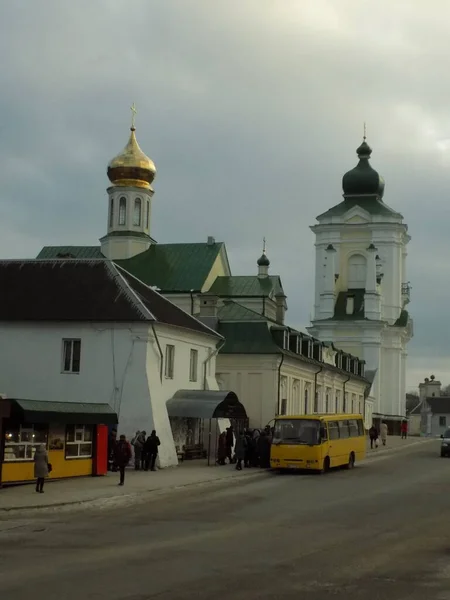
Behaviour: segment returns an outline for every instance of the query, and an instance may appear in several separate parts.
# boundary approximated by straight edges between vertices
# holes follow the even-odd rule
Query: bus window
[[[298,444],[317,445],[319,442],[319,432],[320,424],[319,420],[305,419],[291,419],[287,418],[276,419],[272,442],[274,445],[285,444]]]
[[[359,436],[364,436],[365,434],[365,432],[364,423],[362,419],[358,419],[358,430]]]
[[[320,443],[324,443],[324,442],[328,441],[328,433],[326,425],[326,423],[322,423],[324,424],[321,424],[319,432],[320,436]]]
[[[339,428],[340,438],[349,438],[349,430],[348,421],[346,420],[341,420],[343,421],[338,421]]]
[[[348,421],[349,429],[349,433],[350,437],[359,437],[358,424],[356,419],[351,419]]]
[[[329,439],[332,440],[339,439],[339,429],[338,422],[334,421],[333,421],[328,422]]]

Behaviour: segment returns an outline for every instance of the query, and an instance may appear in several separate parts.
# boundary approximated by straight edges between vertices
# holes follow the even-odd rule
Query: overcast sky
[[[355,150],[361,141],[364,120],[373,151],[372,164],[386,179],[385,203],[403,214],[410,233],[408,276],[412,286],[412,301],[409,307],[415,323],[415,337],[410,346],[407,385],[410,390],[432,372],[445,383],[450,382],[450,336],[449,313],[450,271],[449,235],[450,207],[450,39],[448,33],[450,6],[449,0],[230,0],[41,0],[0,1],[0,257],[34,257],[43,245],[95,244],[106,231],[106,164],[127,142],[131,102],[139,108],[136,122],[139,144],[158,166],[151,235],[160,242],[203,241],[210,235],[226,243],[234,274],[253,274],[266,235],[272,273],[281,275],[288,298],[288,322],[293,326],[308,326],[313,300],[314,239],[309,227],[317,215],[341,201],[341,175],[356,164]]]

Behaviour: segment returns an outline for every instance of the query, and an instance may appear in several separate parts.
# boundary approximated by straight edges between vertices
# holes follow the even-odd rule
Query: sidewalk
[[[161,470],[155,473],[138,471],[127,469],[125,487],[118,487],[119,473],[110,473],[104,477],[86,477],[47,482],[44,494],[36,494],[33,484],[7,487],[0,489],[0,516],[16,510],[62,507],[77,505],[103,507],[112,507],[135,502],[140,499],[145,500],[149,494],[162,493],[187,487],[224,481],[234,482],[251,478],[267,476],[267,471],[259,469],[249,469],[239,472],[232,466],[207,466],[205,461],[193,461],[184,463],[178,467]],[[386,446],[371,450],[368,442],[367,459],[368,464],[374,457],[395,453],[407,448],[432,441],[428,438],[412,437],[402,441],[399,437],[389,437]]]
[[[29,484],[6,487],[0,489],[0,515],[6,511],[41,508],[59,507],[68,505],[83,504],[94,504],[98,506],[104,505],[108,507],[134,501],[139,497],[151,493],[168,491],[186,487],[228,480],[232,481],[264,475],[267,471],[260,469],[249,469],[237,471],[233,465],[219,466],[207,466],[206,461],[188,461],[177,467],[160,470],[156,472],[135,471],[131,468],[127,469],[125,483],[123,487],[118,486],[119,480],[119,473],[110,473],[106,476],[100,477],[84,477],[46,482],[43,495],[36,493],[34,484]]]

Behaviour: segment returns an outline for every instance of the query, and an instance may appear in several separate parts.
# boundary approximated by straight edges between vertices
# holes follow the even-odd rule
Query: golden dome
[[[156,176],[156,169],[152,160],[143,153],[136,139],[135,129],[132,125],[130,137],[127,144],[122,152],[110,161],[108,165],[107,172],[108,177],[112,183],[117,186],[130,186],[151,189],[151,184]]]

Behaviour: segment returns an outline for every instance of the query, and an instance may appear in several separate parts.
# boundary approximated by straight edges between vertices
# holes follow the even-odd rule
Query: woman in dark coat
[[[219,465],[225,465],[225,463],[227,456],[227,440],[226,438],[227,434],[226,432],[222,432],[219,437],[218,440],[218,454],[217,461]]]
[[[235,447],[236,470],[242,470],[242,461],[245,460],[246,454],[247,445],[247,441],[246,437],[243,433],[239,433],[237,437]]]

